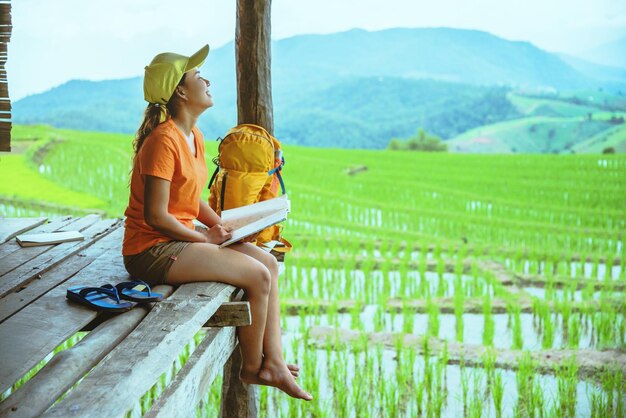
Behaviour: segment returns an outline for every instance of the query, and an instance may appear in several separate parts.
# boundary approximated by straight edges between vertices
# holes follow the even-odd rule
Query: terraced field
[[[446,142],[450,151],[457,152],[488,153],[552,153],[556,154],[589,153],[599,154],[609,148],[619,153],[626,151],[626,127],[623,122],[626,108],[622,96],[608,96],[596,91],[587,93],[581,92],[575,97],[564,96],[551,98],[533,97],[512,93],[507,96],[509,100],[523,116],[518,119],[485,125],[469,130]]]
[[[285,349],[289,360],[302,364],[301,384],[315,395],[314,403],[294,402],[273,389],[262,388],[261,407],[264,416],[368,417],[461,416],[626,416],[626,251],[623,244],[626,221],[626,155],[471,155],[345,150],[287,147],[284,175],[293,210],[283,233],[295,246],[282,267],[281,290]],[[25,128],[20,131],[23,154],[9,156],[30,170],[23,188],[0,187],[0,196],[8,202],[0,208],[1,214],[28,216],[94,208],[110,216],[121,216],[127,200],[127,177],[130,160],[130,137]],[[55,192],[37,207],[32,201],[31,184],[50,183],[69,192],[63,197]],[[215,385],[197,415],[215,416],[219,385]],[[0,170],[4,178],[13,178],[5,157],[1,156]],[[157,387],[131,415],[138,415],[159,391]],[[207,161],[215,155],[216,144],[207,144]],[[84,204],[85,195],[97,200]]]

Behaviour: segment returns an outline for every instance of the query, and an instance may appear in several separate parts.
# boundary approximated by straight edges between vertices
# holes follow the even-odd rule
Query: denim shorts
[[[141,280],[152,286],[166,283],[167,273],[171,266],[178,256],[191,242],[179,241],[170,241],[157,244],[149,248],[138,254],[123,257],[125,267],[134,280]]]

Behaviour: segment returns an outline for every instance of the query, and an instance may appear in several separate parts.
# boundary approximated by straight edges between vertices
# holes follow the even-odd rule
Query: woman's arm
[[[168,211],[170,181],[153,176],[145,175],[144,202],[144,218],[146,223],[156,230],[176,240],[195,242],[209,242],[218,244],[229,238],[230,234],[221,225],[217,225],[204,233],[189,229],[182,224],[172,215]]]
[[[200,199],[199,206],[199,211],[198,220],[205,225],[210,228],[217,224],[221,224],[221,220],[220,216],[216,214],[216,213],[204,200]]]

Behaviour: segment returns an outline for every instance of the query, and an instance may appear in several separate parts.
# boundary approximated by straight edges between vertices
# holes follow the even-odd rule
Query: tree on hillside
[[[387,148],[391,150],[425,151],[430,152],[446,152],[448,149],[447,144],[438,136],[427,134],[424,129],[420,128],[415,136],[410,137],[406,140],[395,138],[390,141]]]
[[[390,150],[403,150],[404,144],[402,140],[394,138],[389,143],[387,148]]]

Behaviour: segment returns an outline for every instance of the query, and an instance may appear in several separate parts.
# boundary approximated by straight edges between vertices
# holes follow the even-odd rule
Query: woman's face
[[[185,95],[187,99],[186,104],[193,106],[203,107],[205,109],[213,106],[213,100],[209,90],[210,83],[206,78],[201,77],[199,69],[194,69],[185,73],[185,78],[182,85]]]

